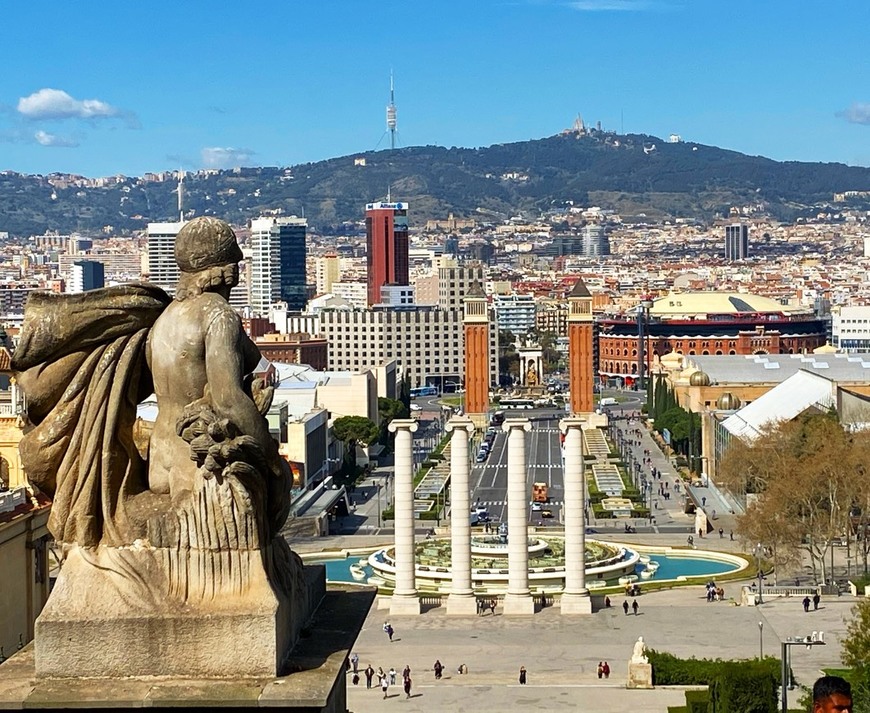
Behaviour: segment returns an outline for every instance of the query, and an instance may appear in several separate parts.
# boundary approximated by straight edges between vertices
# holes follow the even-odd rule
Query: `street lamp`
[[[788,713],[787,693],[790,683],[790,647],[800,645],[804,645],[809,649],[817,645],[826,645],[823,631],[815,631],[804,637],[798,637],[794,639],[791,637],[787,637],[786,641],[781,642],[781,713]]]
[[[645,328],[649,331],[649,314],[653,303],[648,296],[644,296],[637,309],[638,331],[638,372],[639,382],[638,387],[642,390],[646,388],[646,363],[645,352],[646,350],[645,335],[648,343],[648,336],[644,332]]]
[[[763,604],[762,583],[763,578],[762,565],[762,557],[764,553],[764,549],[761,543],[757,543],[754,553],[757,561],[758,594],[758,599],[757,604]]]
[[[381,513],[380,494],[381,486],[376,480],[372,480],[372,484],[376,490],[377,512],[377,516],[378,528],[381,529]]]

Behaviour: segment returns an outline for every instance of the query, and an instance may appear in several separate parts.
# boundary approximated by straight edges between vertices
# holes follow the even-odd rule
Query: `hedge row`
[[[653,669],[653,685],[709,685],[709,695],[704,696],[687,693],[686,710],[692,713],[706,713],[711,710],[720,713],[777,713],[777,689],[780,672],[780,661],[769,657],[761,660],[729,661],[702,659],[681,659],[668,653],[651,650],[647,652]]]

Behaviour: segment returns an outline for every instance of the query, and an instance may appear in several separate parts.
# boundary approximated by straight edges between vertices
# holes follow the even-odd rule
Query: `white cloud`
[[[866,103],[854,102],[850,107],[844,110],[837,112],[836,116],[845,120],[851,123],[870,125],[870,103]]]
[[[71,138],[64,137],[46,132],[42,130],[37,130],[34,135],[34,139],[43,146],[50,147],[76,147],[79,145],[78,141]]]
[[[50,88],[43,88],[28,96],[20,98],[17,105],[18,112],[29,119],[56,119],[79,118],[92,119],[96,118],[119,117],[125,114],[121,110],[107,103],[97,99],[77,100],[64,91]]]
[[[249,162],[255,153],[254,151],[247,149],[228,147],[207,147],[202,149],[201,156],[203,165],[208,168],[228,168],[239,167]]]
[[[579,11],[595,12],[602,11],[636,11],[649,9],[650,3],[646,0],[573,0],[566,3],[567,6]]]

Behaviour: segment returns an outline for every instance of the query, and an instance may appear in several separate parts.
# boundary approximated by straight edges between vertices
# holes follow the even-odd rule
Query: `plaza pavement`
[[[780,599],[758,607],[738,606],[728,601],[707,603],[701,585],[645,594],[639,597],[639,615],[623,615],[620,598],[614,597],[612,609],[600,609],[590,616],[562,617],[557,607],[547,607],[532,617],[512,618],[498,614],[463,618],[447,617],[444,607],[433,608],[416,617],[390,619],[395,631],[392,644],[382,629],[389,611],[373,605],[356,645],[361,672],[370,662],[374,669],[395,667],[399,675],[385,702],[379,689],[366,690],[364,675],[355,687],[348,676],[348,708],[355,713],[367,713],[395,708],[409,713],[447,711],[569,710],[602,713],[661,711],[684,702],[683,690],[666,688],[647,691],[626,690],[627,663],[639,635],[652,647],[684,657],[751,658],[759,655],[759,621],[763,622],[764,655],[780,657],[779,641],[788,636],[803,636],[814,630],[824,631],[828,646],[792,649],[792,663],[798,682],[810,686],[823,666],[838,665],[844,621],[855,601],[852,597],[824,597],[819,610],[804,614],[800,598]],[[413,697],[408,701],[401,689],[401,671],[407,663],[412,668]],[[596,672],[598,661],[608,660],[612,670],[610,680],[598,680]],[[431,667],[437,658],[446,666],[444,677],[437,682]],[[520,665],[528,669],[528,685],[519,686],[517,681]],[[726,583],[726,595],[738,594],[737,583]],[[455,673],[460,663],[469,667],[466,676]]]

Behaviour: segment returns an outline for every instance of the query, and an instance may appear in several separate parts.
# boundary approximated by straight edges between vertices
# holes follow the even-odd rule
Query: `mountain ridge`
[[[388,190],[394,199],[409,203],[412,225],[447,216],[505,218],[519,213],[531,217],[570,205],[595,205],[630,215],[646,214],[650,218],[691,218],[705,222],[728,214],[730,206],[752,205],[778,219],[794,219],[831,203],[835,192],[870,191],[870,169],[837,163],[784,162],[691,142],[670,142],[645,134],[619,135],[594,131],[582,135],[570,131],[546,138],[474,148],[422,146],[359,153],[288,167],[258,167],[189,173],[184,180],[184,209],[196,215],[213,214],[238,224],[264,213],[304,214],[315,229],[339,231],[344,223],[360,221],[367,202],[385,199]],[[0,172],[0,229],[20,238],[49,231],[95,233],[107,227],[118,235],[144,229],[147,223],[177,219],[176,182],[127,177],[105,187],[64,186],[56,177]],[[863,207],[868,199],[859,196],[856,203]]]

